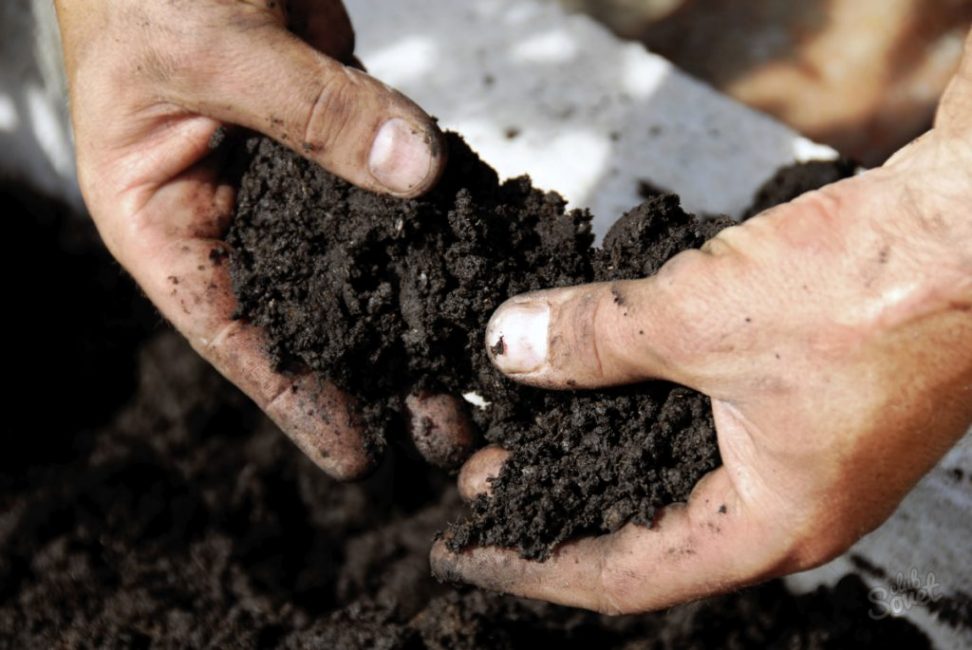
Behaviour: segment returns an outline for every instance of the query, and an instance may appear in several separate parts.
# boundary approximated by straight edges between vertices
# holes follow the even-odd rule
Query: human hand
[[[352,59],[354,35],[343,5],[336,0],[144,2],[137,0],[56,0],[69,82],[80,182],[86,203],[108,248],[160,310],[206,359],[251,397],[318,465],[337,478],[357,478],[374,462],[364,448],[352,400],[333,385],[306,374],[279,374],[269,365],[259,330],[232,317],[235,305],[221,238],[234,212],[235,190],[223,173],[229,161],[209,144],[222,124],[239,125],[265,133],[340,176],[367,189],[409,198],[432,187],[445,163],[442,137],[432,120],[411,101],[357,69],[341,64]],[[449,445],[468,446],[472,442],[456,415],[458,400],[444,396],[414,396],[406,401],[422,431],[419,448],[446,457]]]
[[[945,99],[934,131],[898,154],[883,167],[814,192],[721,233],[702,249],[677,255],[653,278],[539,292],[512,298],[495,313],[486,333],[487,350],[503,337],[495,365],[515,380],[546,388],[590,388],[660,378],[692,387],[711,397],[723,466],[700,480],[687,502],[666,508],[652,529],[629,524],[615,534],[565,543],[544,563],[523,560],[512,550],[476,547],[455,555],[439,540],[431,553],[433,570],[440,578],[466,581],[491,589],[614,614],[655,609],[823,564],[885,520],[912,486],[967,429],[972,418],[972,222],[967,214],[972,198],[972,62],[968,61]],[[499,473],[506,452],[492,447],[474,456],[460,474],[460,490],[467,499],[489,490],[488,478]]]

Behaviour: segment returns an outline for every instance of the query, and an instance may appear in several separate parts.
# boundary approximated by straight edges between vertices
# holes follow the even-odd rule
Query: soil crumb
[[[709,399],[693,391],[663,382],[596,391],[560,392],[537,390],[497,378],[488,389],[494,408],[479,418],[487,439],[504,447],[511,455],[492,484],[490,498],[480,497],[472,503],[470,516],[448,528],[448,545],[455,551],[474,545],[494,545],[518,549],[523,557],[544,560],[559,543],[578,536],[611,533],[630,521],[650,527],[659,507],[685,499],[701,476],[721,464],[715,439]],[[666,261],[682,250],[699,246],[730,222],[725,218],[701,221],[681,210],[675,195],[655,196],[622,217],[607,234],[602,248],[593,252],[593,274],[596,281],[631,279],[652,275]],[[619,309],[625,309],[623,296],[615,291],[615,303]]]
[[[744,220],[776,205],[790,201],[805,193],[854,175],[858,165],[845,157],[830,161],[814,161],[793,164],[781,168],[757,190],[752,204],[743,216]]]

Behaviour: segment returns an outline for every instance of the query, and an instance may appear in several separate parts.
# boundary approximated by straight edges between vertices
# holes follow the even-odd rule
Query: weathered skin
[[[680,254],[652,278],[550,291],[512,298],[494,314],[485,342],[497,366],[516,380],[546,388],[593,387],[663,378],[692,387],[711,396],[724,465],[700,481],[687,503],[670,507],[652,530],[629,525],[613,535],[567,543],[546,563],[529,562],[504,549],[477,548],[455,555],[440,541],[432,551],[432,565],[439,576],[525,596],[612,613],[655,609],[823,564],[884,521],[904,496],[967,429],[972,419],[972,96],[972,40],[963,66],[944,97],[933,131],[898,153],[884,166],[804,196],[721,233],[701,250]],[[486,489],[485,476],[496,473],[503,458],[493,450],[473,457],[461,475],[463,492]]]
[[[168,320],[188,338],[196,350],[260,405],[306,454],[331,475],[347,479],[364,475],[376,460],[364,450],[353,401],[332,385],[307,375],[275,374],[265,356],[260,331],[231,317],[235,306],[221,239],[234,210],[235,188],[223,181],[221,161],[208,144],[223,124],[242,125],[273,137],[334,173],[370,190],[415,197],[433,185],[445,164],[441,136],[431,119],[411,101],[344,61],[353,61],[354,34],[342,3],[331,0],[251,1],[194,0],[157,2],[134,0],[57,0],[70,88],[80,183],[88,207],[107,246]],[[430,429],[444,439],[424,443],[448,456],[453,426]],[[431,415],[452,421],[459,416],[439,404]],[[467,449],[468,442],[460,439],[454,448]],[[286,30],[288,23],[304,40]]]

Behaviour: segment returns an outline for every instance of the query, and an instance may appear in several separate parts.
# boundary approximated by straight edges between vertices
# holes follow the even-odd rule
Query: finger
[[[716,298],[699,295],[695,287],[681,286],[686,273],[678,272],[637,280],[601,283],[529,293],[512,298],[498,308],[487,326],[485,344],[495,366],[516,381],[548,388],[581,388],[629,383],[652,378],[662,378],[695,387],[694,362],[702,357],[705,342],[713,334],[709,325],[718,313]]]
[[[721,468],[700,481],[688,504],[668,507],[652,528],[629,524],[613,535],[578,540],[559,547],[550,559],[540,562],[522,559],[515,551],[495,548],[474,548],[458,553],[449,552],[446,540],[438,540],[430,553],[433,573],[439,580],[468,582],[486,589],[612,614],[648,611],[736,588],[776,575],[787,569],[784,535],[774,528],[772,520],[746,508],[733,489],[727,469]]]
[[[380,441],[363,436],[353,401],[331,383],[306,373],[278,373],[271,367],[261,330],[233,317],[235,306],[229,273],[226,247],[219,237],[232,208],[233,189],[223,187],[212,196],[211,177],[207,172],[195,169],[157,191],[151,202],[129,221],[129,227],[116,229],[113,238],[116,254],[160,311],[189,341],[198,352],[257,403],[309,458],[335,478],[346,480],[362,477],[373,467],[381,452]],[[211,196],[205,202],[192,202],[194,196]]]
[[[345,179],[367,189],[408,197],[420,194],[432,187],[442,170],[446,154],[443,138],[432,120],[420,108],[404,96],[357,69],[345,66],[311,47],[270,20],[247,29],[228,30],[228,34],[199,54],[203,58],[169,86],[173,101],[188,110],[265,133]]]
[[[453,469],[459,467],[472,451],[475,444],[474,430],[464,408],[459,400],[449,395],[414,394],[407,397],[405,402],[410,422],[410,434],[417,450],[431,464],[447,469]]]
[[[458,487],[461,497],[467,501],[472,501],[481,495],[490,496],[492,489],[491,481],[499,475],[503,464],[509,456],[509,452],[497,445],[490,445],[478,451],[463,465],[458,478]]]

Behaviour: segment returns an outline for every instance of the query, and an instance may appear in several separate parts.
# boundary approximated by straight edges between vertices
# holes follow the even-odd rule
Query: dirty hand
[[[220,152],[208,146],[221,124],[234,124],[261,131],[359,186],[404,197],[418,195],[435,183],[443,165],[438,131],[431,119],[411,101],[361,71],[340,63],[352,59],[353,32],[342,3],[331,0],[204,0],[156,2],[137,0],[56,0],[69,81],[81,192],[107,246],[160,310],[216,368],[254,399],[319,466],[338,478],[353,478],[367,471],[372,461],[362,446],[353,402],[337,388],[309,376],[276,374],[264,354],[260,331],[232,317],[234,306],[222,237],[234,210],[235,189],[225,180]],[[408,400],[426,435],[430,424],[454,419],[455,400],[447,397],[421,397]]]
[[[912,486],[966,430],[972,419],[972,122],[972,62],[968,59],[943,101],[934,130],[880,168],[804,196],[721,233],[701,250],[682,253],[649,279],[538,292],[512,298],[495,313],[486,334],[489,349],[502,335],[506,350],[493,363],[515,380],[546,388],[597,387],[657,378],[687,385],[711,396],[723,466],[703,478],[685,503],[667,508],[652,529],[630,524],[611,535],[566,543],[545,563],[523,560],[512,550],[478,547],[453,555],[440,540],[432,551],[432,565],[438,577],[612,614],[656,609],[823,564],[884,521]],[[506,452],[492,447],[471,458],[460,476],[460,490],[468,498],[488,491],[488,477],[498,474]]]

